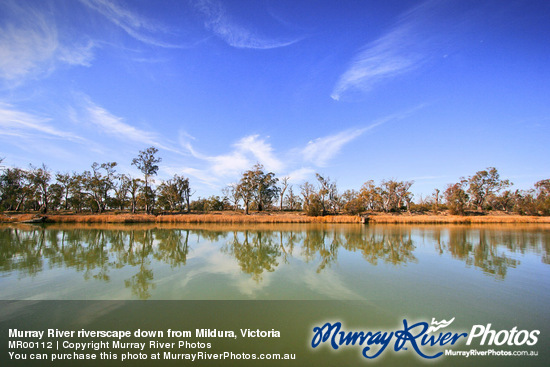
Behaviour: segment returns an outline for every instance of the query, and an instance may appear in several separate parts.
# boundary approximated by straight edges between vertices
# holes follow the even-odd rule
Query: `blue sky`
[[[22,167],[45,164],[54,172],[84,171],[94,162],[118,161],[118,172],[140,175],[130,163],[139,151],[154,145],[163,159],[158,178],[166,179],[177,173],[189,177],[197,196],[217,194],[258,161],[280,177],[289,176],[296,187],[305,180],[315,181],[315,171],[336,180],[340,190],[359,189],[364,181],[385,179],[412,180],[416,199],[492,165],[519,190],[531,187],[536,181],[550,177],[550,1],[349,1],[85,0],[3,0],[0,4],[0,157],[6,157],[2,165]]]

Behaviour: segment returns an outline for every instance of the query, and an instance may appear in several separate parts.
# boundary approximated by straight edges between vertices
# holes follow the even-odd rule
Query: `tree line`
[[[372,180],[366,181],[359,190],[346,190],[340,194],[336,181],[317,173],[313,182],[306,181],[296,189],[289,183],[290,177],[277,178],[273,172],[269,172],[259,163],[243,173],[239,181],[225,187],[219,195],[190,200],[194,193],[191,188],[189,178],[177,174],[156,184],[155,179],[162,159],[157,156],[158,150],[150,146],[130,162],[144,175],[140,178],[116,172],[117,162],[93,163],[90,170],[79,173],[53,173],[43,164],[40,168],[30,165],[28,169],[16,168],[4,168],[0,174],[0,211],[33,211],[45,213],[52,211],[64,211],[101,213],[107,210],[154,213],[165,212],[204,212],[230,210],[241,211],[248,214],[252,211],[278,210],[283,211],[302,211],[311,216],[343,213],[350,214],[360,214],[366,212],[446,212],[463,215],[470,211],[501,211],[526,215],[550,215],[550,179],[538,181],[529,190],[511,190],[512,183],[507,179],[502,179],[496,168],[490,167],[449,185],[443,190],[437,189],[428,197],[420,197],[415,203],[410,190],[415,181],[382,180],[378,185]]]

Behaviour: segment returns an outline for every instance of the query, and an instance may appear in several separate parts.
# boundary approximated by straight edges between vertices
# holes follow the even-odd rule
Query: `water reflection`
[[[206,244],[218,246],[219,253],[235,262],[242,273],[261,284],[266,274],[275,272],[283,266],[298,261],[313,265],[318,274],[335,265],[343,254],[357,258],[356,254],[361,254],[364,265],[397,267],[402,265],[418,263],[418,247],[433,249],[433,254],[461,260],[468,266],[480,269],[487,275],[501,280],[505,278],[509,268],[516,268],[520,263],[513,254],[535,253],[544,263],[549,264],[550,234],[546,228],[516,227],[418,226],[298,226],[224,227],[192,226],[181,228],[167,228],[143,225],[100,227],[51,227],[9,225],[0,227],[0,275],[16,274],[18,278],[35,277],[48,269],[67,268],[83,274],[82,278],[110,282],[112,274],[123,268],[131,270],[131,275],[123,280],[125,286],[138,299],[149,299],[157,284],[154,276],[159,266],[167,265],[172,269],[186,267],[191,252]]]
[[[377,265],[379,261],[396,265],[409,262],[418,262],[413,253],[415,247],[410,231],[389,230],[389,228],[380,233],[374,232],[367,233],[360,238],[353,236],[348,236],[344,245],[346,249],[354,251],[360,250],[365,260],[374,265]]]
[[[438,242],[450,252],[452,256],[465,262],[466,264],[475,266],[482,269],[485,273],[493,275],[502,280],[506,275],[508,267],[516,267],[520,262],[506,255],[506,253],[500,250],[498,245],[502,246],[499,236],[496,236],[492,233],[485,230],[470,232],[451,230],[447,241]],[[507,241],[510,249],[514,249],[515,245]]]
[[[233,232],[233,238],[228,241],[227,245],[223,246],[221,251],[232,256],[236,259],[243,272],[251,275],[254,280],[258,281],[262,279],[261,275],[264,271],[273,272],[279,264],[277,259],[281,256],[281,252],[277,243],[275,234],[261,231],[253,232],[246,230],[242,236],[237,232]]]

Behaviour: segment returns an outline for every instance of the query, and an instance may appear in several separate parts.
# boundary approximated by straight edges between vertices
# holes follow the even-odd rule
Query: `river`
[[[546,225],[346,225],[342,224],[170,225],[139,224],[120,225],[53,224],[45,226],[23,225],[0,225],[0,300],[36,301],[116,301],[147,300],[150,305],[157,301],[188,301],[186,305],[201,308],[216,304],[203,301],[225,302],[224,309],[283,307],[271,316],[271,322],[281,318],[280,312],[287,312],[288,324],[299,324],[305,317],[308,329],[317,321],[338,320],[362,328],[364,323],[380,327],[402,327],[402,319],[433,321],[456,319],[454,325],[468,331],[473,324],[491,324],[499,329],[540,329],[544,339],[536,349],[543,352],[548,344],[550,317],[550,227]],[[548,362],[547,356],[527,361]],[[240,319],[245,325],[251,316],[242,315]],[[154,321],[162,323],[162,315],[156,315]],[[228,301],[258,301],[253,304]]]

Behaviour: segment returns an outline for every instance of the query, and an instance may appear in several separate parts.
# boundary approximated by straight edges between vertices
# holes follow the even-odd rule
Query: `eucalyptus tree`
[[[108,193],[114,188],[115,182],[114,184],[116,162],[109,162],[101,164],[101,165],[96,162],[92,163],[92,171],[85,171],[83,175],[85,188],[97,207],[99,214],[105,210],[110,198]]]
[[[142,185],[139,190],[137,203],[138,207],[145,208],[146,212],[149,214],[153,212],[156,206],[157,202],[157,198],[156,196],[158,192],[157,188],[151,185],[147,186]]]
[[[167,204],[170,210],[177,210],[181,212],[185,207],[188,212],[189,210],[190,186],[189,179],[176,174],[173,178],[162,182],[159,188],[159,202]]]
[[[311,198],[317,195],[315,188],[312,184],[307,181],[300,185],[303,207],[303,209],[307,211],[309,207],[311,204]]]
[[[237,211],[239,206],[239,203],[241,199],[240,193],[238,189],[238,183],[232,183],[222,189],[222,193],[233,208],[233,210]]]
[[[70,206],[77,212],[81,212],[85,206],[89,196],[86,190],[86,180],[87,176],[84,174],[87,172],[80,174],[73,172],[70,178],[69,191],[70,189]]]
[[[140,151],[138,156],[132,160],[132,165],[135,165],[144,175],[144,180],[145,208],[147,213],[150,213],[151,199],[152,190],[150,190],[149,185],[151,177],[157,175],[159,168],[157,164],[161,162],[162,158],[154,156],[158,151],[158,149],[152,146],[143,151]]]
[[[245,205],[245,213],[248,214],[249,210],[249,206],[251,202],[255,203],[258,211],[262,211],[267,206],[269,206],[278,195],[279,189],[276,185],[278,181],[273,172],[264,173],[264,166],[258,163],[250,170],[244,172],[238,185],[237,188]]]
[[[301,205],[301,201],[299,196],[294,193],[292,184],[288,187],[288,191],[285,197],[285,204],[289,211],[290,210],[296,210],[300,209]]]
[[[249,207],[251,202],[253,198],[253,194],[255,183],[252,171],[246,171],[241,178],[239,182],[236,187],[236,191],[242,200],[244,205],[245,210],[245,214],[249,215]]]
[[[158,187],[159,192],[158,201],[158,206],[163,209],[172,211],[175,210],[176,203],[175,205],[176,200],[175,195],[172,189],[171,180],[167,180],[162,182]]]
[[[278,180],[273,172],[269,172],[265,173],[263,170],[264,168],[262,164],[257,164],[253,167],[254,189],[254,200],[256,204],[258,211],[261,211],[272,204],[273,200],[277,198],[279,194],[279,188],[277,185]]]
[[[59,183],[55,182],[54,183],[50,185],[48,189],[49,193],[49,206],[50,210],[54,210],[55,211],[59,210],[62,206],[64,199],[64,189]]]
[[[362,186],[360,190],[359,195],[366,209],[369,210],[379,211],[383,210],[384,206],[383,207],[382,191],[380,187],[376,186],[374,180],[367,180]]]
[[[493,209],[500,210],[507,212],[513,210],[514,204],[514,193],[509,190],[505,190],[498,195],[494,195],[490,196],[487,200],[488,205]]]
[[[434,191],[432,195],[434,199],[433,208],[434,213],[437,214],[439,210],[440,196],[440,190],[436,188]]]
[[[63,173],[57,172],[56,175],[56,184],[58,185],[61,192],[62,203],[65,210],[68,210],[69,206],[69,198],[71,190],[70,191],[71,179],[71,175],[68,173]]]
[[[550,196],[550,179],[544,179],[546,180],[541,180],[535,183],[534,185],[537,192],[537,196],[543,196],[545,197]]]
[[[536,215],[539,213],[536,196],[536,193],[534,189],[530,189],[528,190],[516,190],[513,195],[513,210],[519,214],[524,215]]]
[[[509,180],[502,180],[496,168],[490,167],[485,170],[479,171],[474,175],[468,178],[469,185],[468,190],[472,204],[476,206],[478,210],[482,210],[484,207],[489,197],[496,194],[501,190],[513,185]]]
[[[412,181],[397,181],[393,179],[388,180],[383,180],[381,183],[381,192],[383,207],[385,212],[394,211],[399,211],[405,203],[408,208],[412,198],[412,194],[409,190],[414,182]]]
[[[544,215],[550,215],[550,179],[545,179],[535,183],[535,190],[536,194],[537,206],[540,212]]]
[[[449,184],[444,194],[445,199],[448,207],[451,214],[456,214],[463,215],[465,207],[469,199],[469,195],[464,189],[466,184],[466,180],[461,180],[459,183]]]
[[[138,198],[140,190],[142,186],[143,181],[141,179],[137,178],[130,178],[129,185],[130,200],[132,213],[135,213],[137,208]]]
[[[121,175],[116,176],[116,180],[113,186],[114,194],[114,204],[119,207],[120,210],[123,210],[127,203],[128,199],[128,194],[130,190],[131,180],[130,176],[123,174],[119,174]]]
[[[360,196],[360,193],[354,190],[346,190],[341,196],[342,203],[344,211],[349,214],[353,214],[353,215],[361,213],[365,210],[365,206],[363,201]]]
[[[318,197],[319,197],[322,207],[323,214],[324,216],[328,210],[335,212],[338,208],[338,195],[336,183],[328,177],[325,178],[318,173],[316,173],[316,177],[319,183]]]
[[[6,168],[0,176],[0,208],[7,210],[12,210],[19,211],[22,207],[24,203],[31,191],[28,179],[28,172],[19,168]]]
[[[289,185],[289,181],[290,177],[286,176],[281,179],[281,183],[279,188],[280,192],[280,211],[284,210],[283,209],[283,204],[285,191],[286,191]]]
[[[48,212],[49,197],[51,193],[49,190],[51,175],[51,173],[48,169],[44,163],[41,167],[35,167],[30,164],[30,169],[28,173],[29,182],[34,192],[36,200],[38,201],[41,212],[46,213]]]
[[[80,175],[81,183],[81,187],[84,194],[85,192],[85,196],[83,204],[91,209],[92,212],[98,211],[97,212],[101,213],[103,208],[102,201],[102,197],[100,194],[100,188],[98,187],[97,180],[91,172],[87,170]]]
[[[103,181],[102,180],[103,188],[103,196],[104,204],[108,206],[111,200],[113,199],[109,196],[109,192],[115,189],[116,182],[117,176],[115,167],[117,166],[117,162],[107,162],[101,164],[100,167],[104,172]]]
[[[191,187],[189,179],[182,176],[180,176],[174,175],[175,184],[178,192],[182,194],[181,195],[183,201],[182,205],[185,204],[186,210],[188,212],[190,212],[190,201],[191,197],[193,194],[191,191]]]

